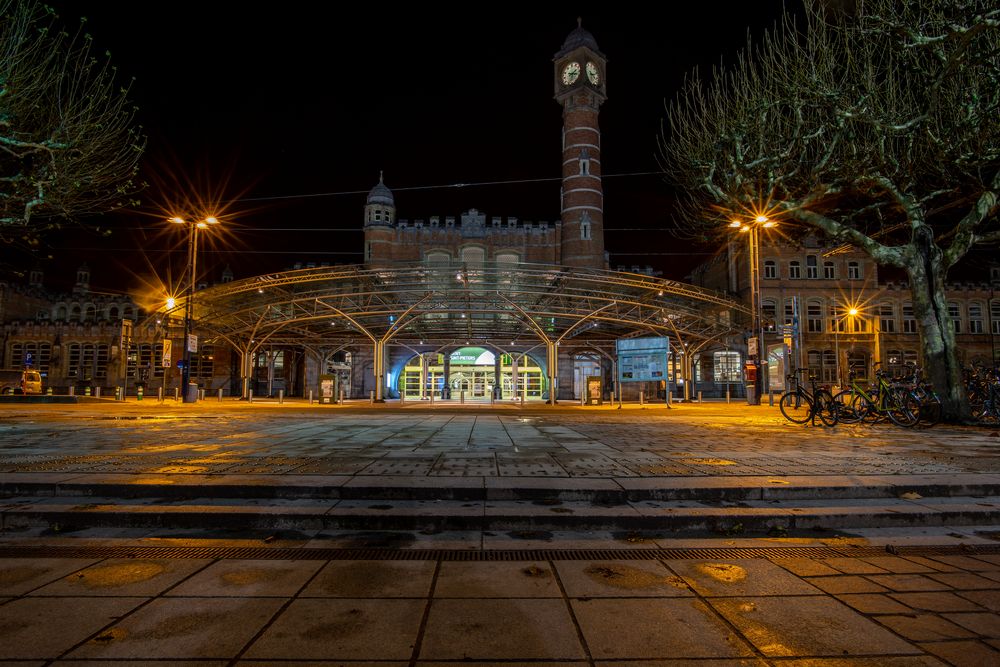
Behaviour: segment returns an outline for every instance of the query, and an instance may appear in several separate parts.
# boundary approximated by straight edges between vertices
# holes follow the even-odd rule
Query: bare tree
[[[92,37],[81,28],[74,34],[62,31],[52,10],[33,0],[0,0],[0,241],[34,246],[41,231],[57,226],[62,222],[117,209],[129,204],[129,197],[137,188],[134,181],[146,140],[134,122],[134,109],[127,100],[128,89],[115,83],[115,68],[108,63],[109,54],[93,55]]]
[[[692,75],[669,108],[660,144],[663,168],[684,194],[679,229],[705,237],[721,227],[719,216],[761,210],[802,227],[817,229],[836,240],[859,247],[881,265],[901,268],[908,276],[927,369],[944,402],[946,414],[953,418],[967,414],[954,334],[944,290],[947,273],[976,244],[1000,241],[997,219],[1000,166],[1000,11],[993,0],[859,0],[851,12],[828,12],[826,3],[806,0],[804,27],[789,15],[755,47],[746,49],[732,66],[716,69],[707,83]]]

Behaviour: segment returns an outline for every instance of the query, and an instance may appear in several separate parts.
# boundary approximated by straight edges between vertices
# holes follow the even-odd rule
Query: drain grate
[[[875,546],[845,547],[773,547],[598,549],[578,550],[560,549],[488,550],[398,549],[380,547],[362,548],[200,547],[136,546],[50,546],[46,545],[14,546],[0,546],[0,558],[71,558],[94,559],[117,558],[152,559],[224,559],[297,560],[357,560],[504,561],[563,561],[749,559],[867,557],[891,555],[908,556],[1000,554],[1000,545],[979,545],[898,547],[890,551]]]

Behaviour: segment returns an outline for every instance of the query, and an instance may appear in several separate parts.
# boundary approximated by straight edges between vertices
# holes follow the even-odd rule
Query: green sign
[[[480,366],[494,366],[495,362],[495,357],[493,353],[481,347],[466,347],[453,351],[450,356],[450,363],[452,366],[459,365],[464,365],[469,366],[473,365]]]

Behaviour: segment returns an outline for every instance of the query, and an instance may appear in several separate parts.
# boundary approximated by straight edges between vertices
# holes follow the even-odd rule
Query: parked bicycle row
[[[819,386],[815,376],[807,376],[810,387],[805,387],[799,376],[808,373],[810,369],[798,369],[788,376],[791,388],[780,397],[779,408],[784,417],[795,424],[818,423],[831,427],[837,424],[875,423],[887,421],[902,427],[933,426],[939,422],[942,414],[941,401],[931,386],[924,379],[920,368],[911,365],[909,374],[904,377],[891,377],[876,364],[875,382],[868,386],[859,379],[856,366],[850,369],[848,387],[834,394],[827,387]]]

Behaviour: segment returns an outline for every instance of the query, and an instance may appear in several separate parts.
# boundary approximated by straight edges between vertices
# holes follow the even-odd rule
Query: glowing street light
[[[191,354],[194,343],[191,336],[191,325],[192,307],[196,282],[197,242],[197,235],[199,230],[203,230],[219,224],[218,219],[211,215],[199,220],[189,220],[178,216],[170,218],[170,222],[177,225],[185,225],[188,229],[188,251],[189,279],[187,287],[187,297],[185,301],[184,330],[183,347],[184,351],[181,384],[182,399],[185,403],[197,401],[197,392],[189,392],[190,378]],[[172,308],[171,300],[175,302],[171,297],[167,302],[168,308]]]
[[[748,261],[750,273],[751,309],[751,324],[752,338],[756,340],[756,347],[752,355],[754,372],[753,383],[754,390],[753,396],[747,395],[748,404],[755,405],[760,403],[763,384],[763,377],[761,359],[761,353],[763,345],[763,324],[760,279],[759,234],[761,228],[772,228],[777,224],[762,214],[758,214],[750,221],[745,222],[738,219],[732,219],[729,224],[729,228],[737,230],[742,234],[747,234],[749,249]]]

